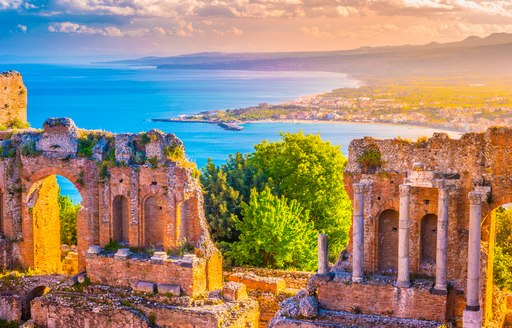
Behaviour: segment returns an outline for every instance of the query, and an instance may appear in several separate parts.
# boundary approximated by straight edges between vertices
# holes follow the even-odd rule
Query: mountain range
[[[377,47],[364,47],[352,50],[311,52],[248,53],[221,53],[217,52],[199,53],[167,57],[150,57],[112,62],[109,63],[125,64],[140,66],[154,66],[160,69],[208,69],[229,70],[316,71],[339,72],[362,77],[368,76],[383,77],[476,75],[508,76],[512,75],[512,34],[502,33],[496,33],[483,38],[476,36],[472,36],[458,42],[442,43],[433,42],[425,45],[412,45]]]

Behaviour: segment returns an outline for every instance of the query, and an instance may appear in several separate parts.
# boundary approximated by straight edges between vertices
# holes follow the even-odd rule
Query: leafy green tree
[[[342,154],[339,147],[333,145],[328,141],[323,141],[319,135],[306,135],[301,132],[297,133],[281,133],[282,139],[276,142],[269,142],[265,141],[255,146],[256,151],[250,159],[251,163],[264,176],[268,177],[268,185],[274,194],[284,196],[289,199],[296,200],[301,206],[309,211],[310,218],[316,231],[329,235],[329,247],[331,259],[335,259],[347,244],[349,231],[351,223],[351,203],[344,188],[343,175],[347,160]]]
[[[335,260],[348,241],[348,233],[351,222],[351,205],[344,188],[343,177],[346,161],[339,148],[323,140],[317,135],[305,135],[300,132],[282,134],[281,140],[274,142],[265,141],[255,146],[255,152],[248,155],[237,154],[228,158],[225,164],[217,167],[211,161],[203,168],[201,179],[205,194],[205,212],[214,240],[220,244],[232,243],[238,240],[239,232],[235,225],[235,220],[243,220],[242,203],[248,203],[252,187],[260,192],[267,186],[275,196],[283,196],[290,200],[294,200],[303,208],[309,212],[308,221],[314,229],[329,236],[329,247],[331,260]]]
[[[248,155],[243,156],[241,153],[236,153],[235,156],[230,155],[225,164],[218,167],[209,159],[207,165],[203,168],[200,178],[205,195],[204,200],[204,206],[206,218],[210,226],[211,233],[215,241],[220,242],[232,242],[238,239],[239,234],[235,227],[235,219],[241,219],[242,202],[249,203],[250,190],[254,187],[261,191],[264,184],[265,179],[259,175],[256,169],[249,164]]]
[[[494,276],[495,284],[502,289],[512,290],[512,214],[512,208],[505,209],[501,207],[496,210],[496,237],[495,246],[494,269]]]
[[[284,269],[291,267],[306,270],[314,270],[316,249],[315,250],[316,233],[308,222],[308,213],[295,200],[287,201],[285,197],[278,197],[273,195],[268,187],[259,194],[254,188],[251,192],[249,204],[243,203],[242,208],[243,220],[236,219],[236,229],[240,231],[239,240],[230,245],[229,256],[239,265],[252,265]]]
[[[77,245],[77,216],[81,206],[80,204],[74,204],[69,196],[65,196],[59,195],[58,203],[59,207],[61,230],[61,243],[68,245]]]

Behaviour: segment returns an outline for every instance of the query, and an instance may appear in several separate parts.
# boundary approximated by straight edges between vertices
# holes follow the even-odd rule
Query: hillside
[[[386,47],[365,47],[352,50],[324,52],[253,53],[201,53],[169,57],[150,57],[114,62],[120,64],[152,66],[162,69],[204,69],[243,70],[277,70],[342,72],[357,76],[391,77],[414,76],[481,75],[512,75],[512,34],[496,33],[483,38],[472,36],[461,41],[441,44],[433,42],[425,45],[409,45]]]

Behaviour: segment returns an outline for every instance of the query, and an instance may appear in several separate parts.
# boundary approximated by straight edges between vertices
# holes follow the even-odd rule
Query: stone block
[[[508,295],[507,298],[507,308],[510,310],[512,310],[512,294],[510,295]]]
[[[87,255],[96,255],[102,252],[103,250],[103,248],[97,245],[92,245],[94,246],[90,246],[87,251]]]
[[[154,252],[153,256],[151,258],[151,263],[156,264],[160,264],[164,262],[168,257],[167,253],[162,251],[156,251],[158,252]]]
[[[155,284],[151,282],[140,281],[136,283],[135,286],[134,290],[138,291],[139,292],[150,293],[154,293],[155,291]]]
[[[222,295],[226,301],[239,301],[248,299],[246,287],[243,283],[232,282],[228,282],[223,286]]]
[[[482,314],[481,310],[477,311],[473,311],[465,310],[463,312],[463,327],[466,328],[481,328],[482,326]]]
[[[115,253],[114,258],[120,260],[126,260],[131,254],[131,252],[129,248],[121,248]]]
[[[281,291],[286,288],[286,284],[285,280],[281,278],[277,278],[263,277],[252,274],[237,273],[228,277],[229,281],[238,282],[245,284],[249,292],[255,290],[263,292],[269,292],[277,294]]]
[[[181,288],[179,285],[163,284],[158,284],[156,285],[157,289],[157,292],[160,294],[169,294],[173,296],[180,296],[181,294]]]

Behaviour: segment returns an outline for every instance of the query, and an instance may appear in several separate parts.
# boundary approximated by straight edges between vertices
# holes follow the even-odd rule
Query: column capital
[[[399,187],[400,197],[404,197],[409,196],[411,187],[409,185],[401,184]]]
[[[364,183],[354,183],[353,185],[353,189],[355,194],[361,194],[365,192],[366,186]]]
[[[468,196],[470,204],[471,205],[480,205],[482,202],[482,195],[480,192],[476,191],[471,191],[473,192],[469,192]]]

